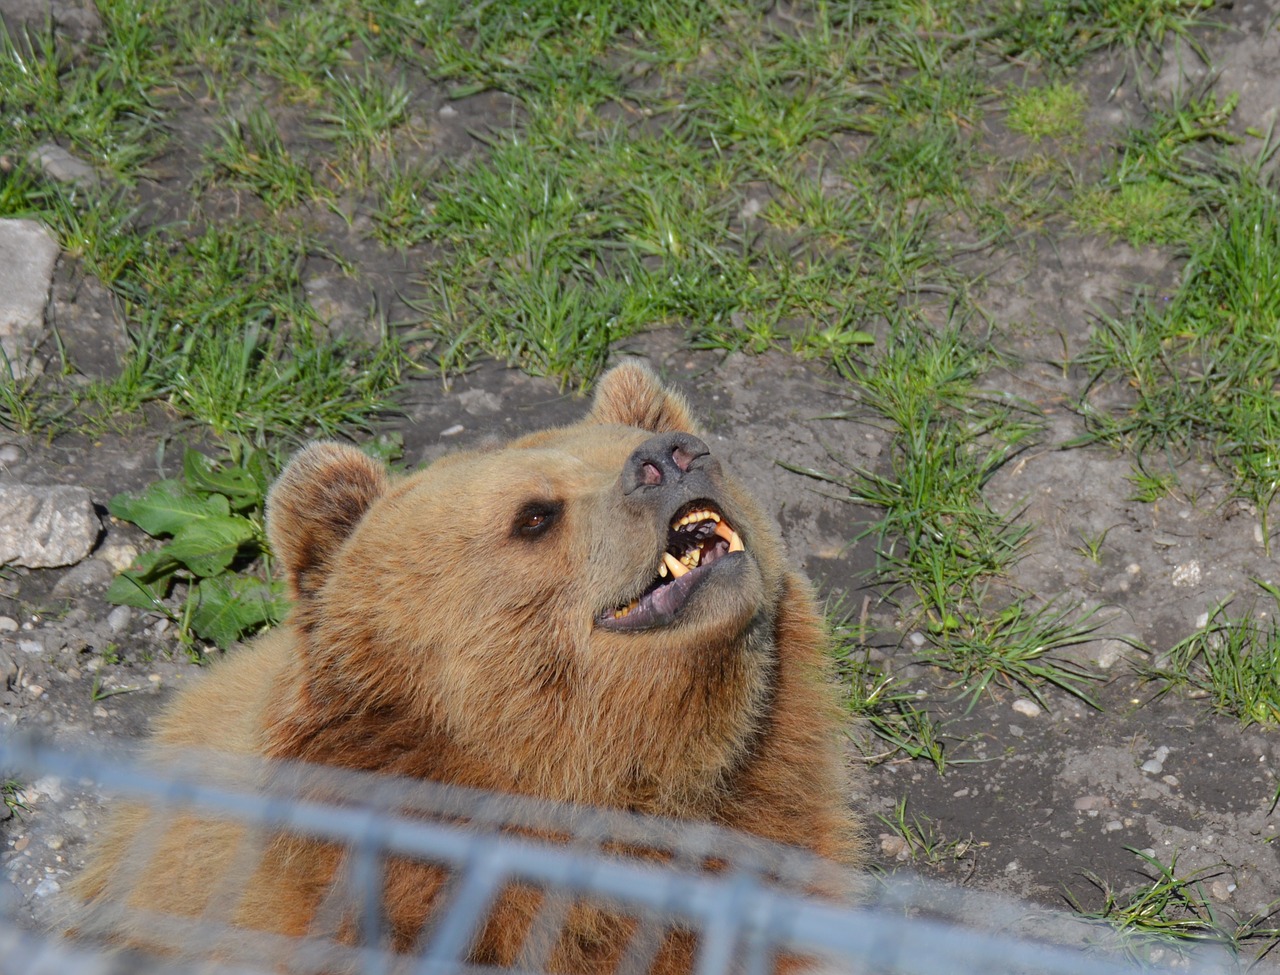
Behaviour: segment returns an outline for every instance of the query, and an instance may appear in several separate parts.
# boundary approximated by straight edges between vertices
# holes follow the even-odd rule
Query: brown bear
[[[177,699],[157,724],[160,746],[200,746],[714,823],[802,847],[845,864],[856,861],[856,832],[837,744],[839,718],[823,673],[825,631],[808,585],[785,561],[779,532],[701,440],[683,398],[663,386],[646,367],[629,361],[603,376],[591,410],[581,423],[446,457],[400,479],[354,448],[328,442],[308,446],[290,463],[269,495],[267,517],[271,545],[295,603],[286,624],[228,657]],[[92,906],[122,895],[129,904],[200,916],[213,896],[233,899],[218,912],[238,925],[290,935],[306,934],[338,866],[335,852],[319,843],[281,835],[267,844],[250,878],[230,896],[223,875],[236,856],[243,830],[234,824],[186,819],[170,826],[155,856],[121,894],[117,876],[146,820],[145,810],[124,808],[78,882],[78,894]],[[394,949],[412,952],[444,879],[438,867],[396,860],[387,865],[384,907]],[[628,924],[603,912],[583,910],[552,955],[552,971],[608,972],[616,967]],[[517,967],[539,895],[513,888],[499,901],[470,952],[474,963]],[[673,935],[653,963],[655,972],[687,971],[692,940]],[[146,942],[136,929],[122,940]]]

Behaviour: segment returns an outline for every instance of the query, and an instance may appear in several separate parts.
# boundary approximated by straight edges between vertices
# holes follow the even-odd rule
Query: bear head
[[[289,621],[297,651],[263,726],[267,754],[391,771],[554,798],[685,815],[713,802],[724,779],[752,748],[769,707],[777,665],[776,620],[788,578],[777,531],[699,436],[685,403],[638,363],[627,363],[605,374],[588,415],[575,425],[533,433],[500,446],[454,453],[400,480],[353,447],[316,443],[294,458],[270,494],[267,512],[271,544],[295,603]]]

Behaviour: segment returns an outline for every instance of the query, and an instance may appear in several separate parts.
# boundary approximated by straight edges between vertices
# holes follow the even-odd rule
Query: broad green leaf
[[[174,574],[179,567],[179,563],[175,561],[163,549],[140,555],[131,568],[119,574],[110,585],[105,595],[109,602],[147,610],[156,610],[171,587]]]
[[[255,526],[245,518],[232,515],[223,515],[192,521],[181,528],[164,548],[171,557],[181,562],[196,576],[214,576],[226,570],[246,545],[256,538]]]
[[[108,508],[112,515],[134,523],[151,535],[175,535],[184,527],[203,519],[229,515],[230,509],[226,498],[218,494],[202,498],[191,494],[179,481],[168,479],[151,484],[139,495],[118,494],[109,501]]]
[[[278,622],[288,610],[288,601],[285,597],[283,585],[278,582],[268,583],[256,578],[224,576],[201,581],[197,588],[197,603],[191,618],[192,627],[201,637],[212,640],[224,649],[243,636],[267,624]]]
[[[185,451],[183,460],[184,476],[189,487],[200,492],[222,495],[227,498],[232,509],[242,511],[259,506],[263,498],[262,492],[253,474],[242,466],[221,466],[195,449],[189,448]]]

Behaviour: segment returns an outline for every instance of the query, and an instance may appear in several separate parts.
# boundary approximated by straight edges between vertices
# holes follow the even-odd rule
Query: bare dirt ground
[[[1193,465],[1181,473],[1187,489],[1154,505],[1131,500],[1130,460],[1101,447],[1062,449],[1084,429],[1070,405],[1084,378],[1062,360],[1081,351],[1099,310],[1123,309],[1136,286],[1166,287],[1179,273],[1167,252],[1074,236],[971,258],[986,281],[985,305],[1018,362],[987,381],[1042,408],[1049,421],[1042,442],[1000,472],[987,491],[993,505],[1024,511],[1035,528],[1028,554],[1015,568],[1010,588],[1097,608],[1105,622],[1096,640],[1065,652],[1106,679],[1090,689],[1099,709],[1049,689],[1047,710],[1028,705],[1025,692],[995,686],[969,709],[950,676],[914,665],[897,610],[864,581],[874,562],[874,539],[855,540],[870,514],[832,496],[838,489],[784,470],[782,464],[840,472],[843,466],[883,467],[889,435],[858,417],[856,394],[822,369],[775,353],[754,357],[690,351],[679,333],[656,332],[614,352],[643,354],[687,393],[712,433],[712,445],[773,509],[797,560],[825,595],[866,616],[878,638],[872,654],[909,687],[921,690],[948,737],[946,769],[896,756],[869,763],[865,804],[876,865],[886,870],[912,869],[975,889],[1007,892],[1059,907],[1068,892],[1087,908],[1101,905],[1101,884],[1122,891],[1144,882],[1138,849],[1176,866],[1180,877],[1201,871],[1202,890],[1225,924],[1272,912],[1280,895],[1279,814],[1274,811],[1280,743],[1273,730],[1242,729],[1237,721],[1140,679],[1134,669],[1193,631],[1221,599],[1257,591],[1252,579],[1280,583],[1254,513],[1232,500],[1219,472]],[[101,596],[111,574],[101,557],[117,546],[147,547],[146,536],[104,515],[110,496],[173,474],[186,434],[158,410],[132,431],[92,440],[69,433],[52,441],[0,436],[0,477],[24,482],[85,485],[104,514],[96,560],[66,570],[8,571],[0,580],[0,613],[17,627],[0,634],[0,727],[37,728],[64,743],[138,738],[173,689],[199,676],[200,668],[175,649],[167,622],[155,615],[113,608]],[[489,435],[505,436],[574,417],[584,402],[551,384],[490,363],[457,378],[448,389],[435,378],[411,380],[393,429],[404,435],[404,463],[413,466]],[[103,810],[92,798],[68,800],[57,783],[36,781],[22,788],[29,808],[0,824],[0,865],[28,917],[47,917],[47,903],[77,866]],[[1241,119],[1274,119],[1280,94],[1280,35],[1272,25],[1280,6],[1273,2],[1228,6],[1224,26],[1205,37],[1223,89],[1241,93]],[[111,369],[112,342],[75,342],[88,315],[111,315],[110,303],[64,258],[50,308],[76,365],[87,373]],[[1124,87],[1107,99],[1124,72],[1119,58],[1095,64],[1092,117],[1109,121],[1133,108]],[[437,146],[463,153],[493,100],[457,103]],[[876,814],[891,818],[902,800],[937,841],[933,853],[912,855]],[[361,279],[370,290],[393,293],[405,271],[372,266]],[[850,726],[851,763],[881,747]],[[1106,533],[1096,561],[1081,540]],[[1157,84],[1173,85],[1177,58]],[[1187,72],[1203,70],[1187,56]]]

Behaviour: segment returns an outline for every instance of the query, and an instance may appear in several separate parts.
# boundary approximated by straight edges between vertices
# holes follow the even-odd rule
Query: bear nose
[[[656,436],[644,442],[628,458],[623,470],[623,493],[629,495],[641,487],[675,486],[692,474],[697,475],[708,471],[708,467],[715,464],[708,446],[696,436],[681,432],[672,432]]]

